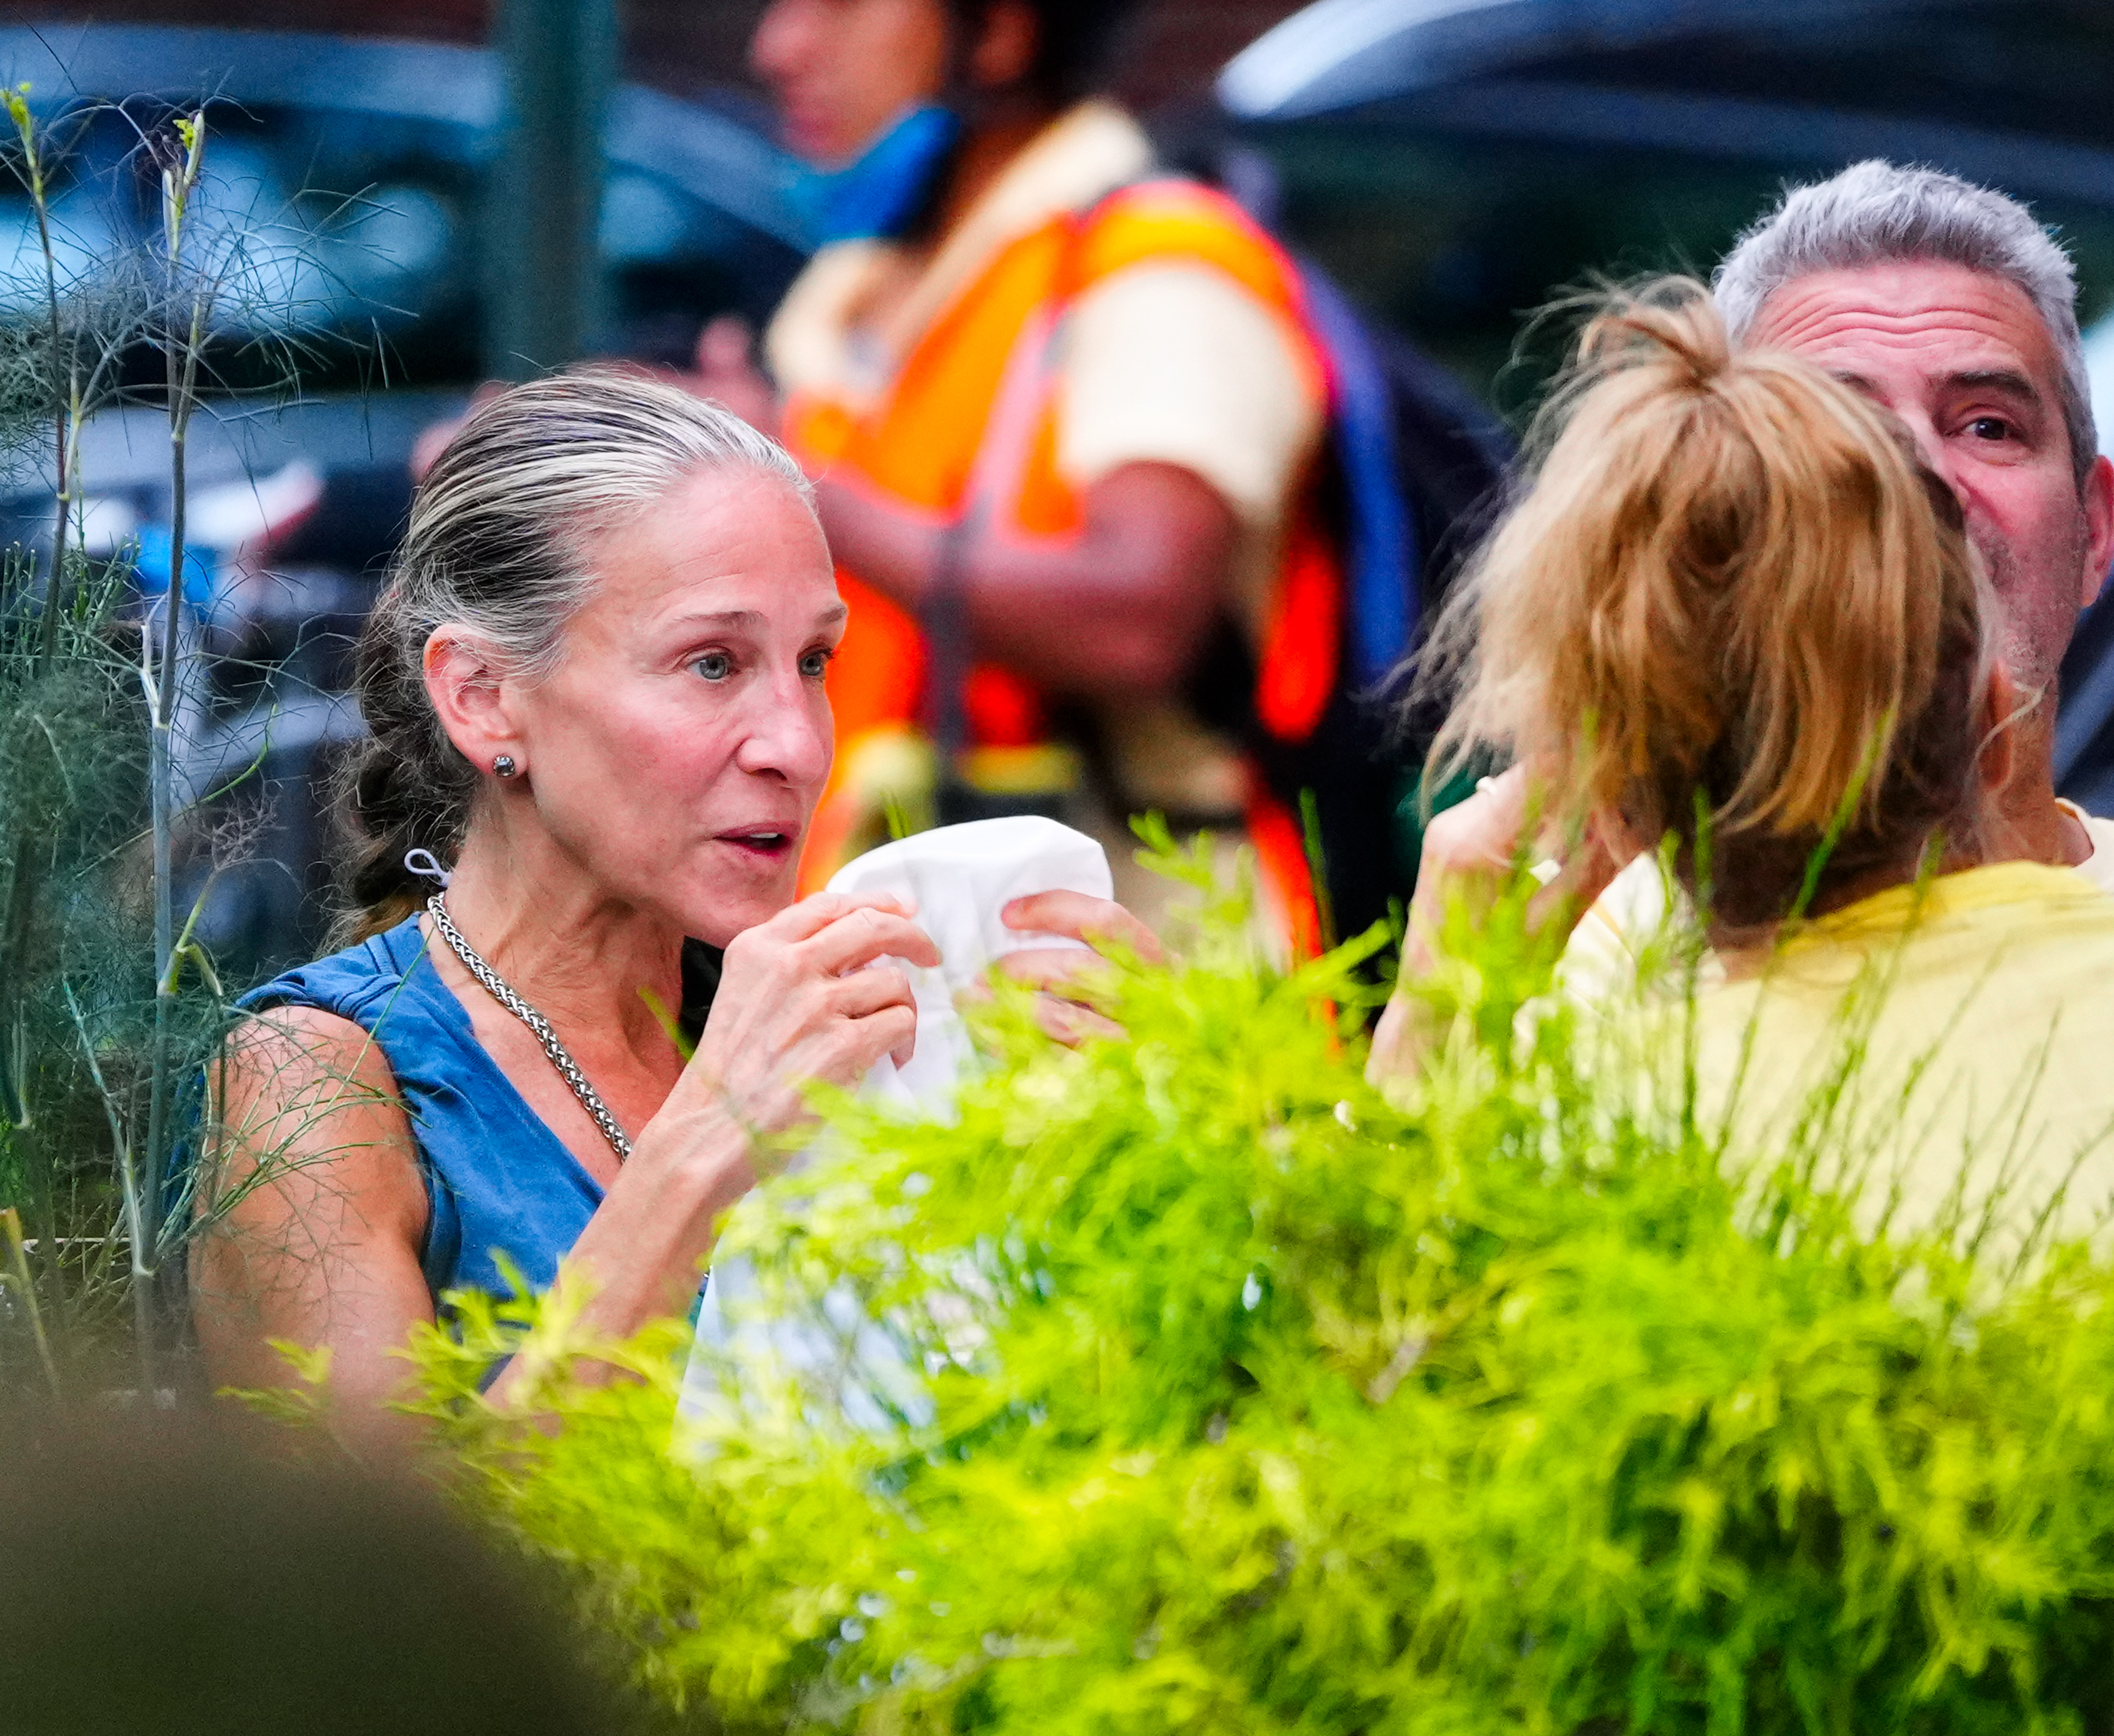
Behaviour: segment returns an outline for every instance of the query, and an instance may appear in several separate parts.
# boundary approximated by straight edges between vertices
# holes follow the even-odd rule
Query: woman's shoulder
[[[261,1012],[281,1009],[310,1008],[368,1026],[379,1010],[398,998],[424,955],[425,943],[415,915],[393,927],[324,957],[285,971],[242,996],[239,1004],[245,1012]]]

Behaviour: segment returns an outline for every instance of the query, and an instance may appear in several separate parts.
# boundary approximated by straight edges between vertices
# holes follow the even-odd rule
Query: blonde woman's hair
[[[421,847],[448,861],[460,847],[483,769],[471,767],[446,738],[424,685],[423,646],[436,628],[457,623],[480,636],[510,669],[533,676],[549,672],[562,657],[564,629],[593,588],[586,554],[590,541],[639,514],[697,471],[744,471],[776,479],[812,504],[812,487],[788,452],[725,409],[675,386],[634,372],[603,368],[574,370],[510,388],[478,409],[445,448],[415,491],[405,541],[359,643],[355,688],[368,733],[341,778],[341,809],[355,848],[345,877],[350,908],[338,930],[345,943],[379,933],[416,909],[431,888],[404,867],[405,855]]]
[[[1585,327],[1575,360],[1530,434],[1524,491],[1480,553],[1439,632],[1439,643],[1469,648],[1454,660],[1462,696],[1441,737],[1440,765],[1494,748],[1543,765],[1572,814],[1613,816],[1641,844],[1673,834],[1692,889],[1700,815],[1709,831],[1713,916],[1730,926],[1768,924],[1789,913],[1814,855],[1840,820],[1822,886],[1880,867],[1913,867],[1933,834],[1971,831],[1988,651],[1982,583],[1955,496],[1919,462],[1906,432],[1888,413],[1810,364],[1787,354],[1732,349],[1704,286],[1677,277],[1609,295]]]

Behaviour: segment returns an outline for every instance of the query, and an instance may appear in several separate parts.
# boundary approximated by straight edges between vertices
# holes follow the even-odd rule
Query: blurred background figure
[[[0,75],[31,81],[34,104],[80,116],[79,146],[58,187],[63,243],[79,258],[153,222],[153,189],[128,154],[130,126],[97,100],[176,101],[217,91],[211,203],[267,220],[247,295],[226,310],[221,402],[192,437],[195,485],[225,492],[185,592],[203,597],[205,670],[187,717],[185,787],[204,797],[255,760],[258,771],[199,816],[254,807],[242,861],[194,860],[204,934],[233,975],[254,979],[320,944],[330,844],[316,793],[356,726],[343,651],[373,596],[372,564],[395,536],[418,432],[459,409],[475,382],[594,354],[692,371],[703,329],[730,313],[762,331],[812,251],[927,246],[947,223],[943,210],[874,211],[962,150],[961,132],[1034,130],[1029,105],[959,57],[976,18],[1039,11],[845,0],[785,11],[758,0],[633,0],[620,21],[611,0],[24,0],[0,36]],[[1527,402],[1553,357],[1540,345],[1508,369],[1523,310],[1589,272],[1711,262],[1788,179],[1818,180],[1866,156],[1929,163],[2025,199],[2078,259],[2087,361],[2103,398],[2114,358],[2106,311],[2114,281],[2114,15],[2096,0],[1837,0],[1826,7],[1714,0],[1652,7],[1615,0],[1142,0],[1105,57],[1100,80],[1146,129],[1156,157],[1233,194],[1256,228],[1338,282],[1375,334],[1405,333],[1471,393],[1508,413]],[[2103,812],[2114,783],[2114,605],[2088,614],[2066,660],[2053,761],[2059,793]],[[139,539],[142,593],[167,583],[152,547],[170,504],[136,425],[148,404],[99,418],[85,452],[94,541],[113,552]],[[556,69],[579,90],[539,144],[572,152],[579,273],[551,274],[507,219],[538,90]],[[1215,660],[1253,646],[1218,628],[1205,633],[1178,694],[1206,743],[1243,748],[1241,714],[1194,704],[1197,678],[1251,708],[1256,692]],[[1110,706],[1045,672],[1034,685],[1050,738],[1084,741],[1114,770]],[[1412,635],[1444,582],[1444,511],[1412,514],[1405,595]],[[854,60],[860,91],[831,87],[812,57],[818,20],[839,34],[900,29],[898,50]],[[524,340],[520,298],[554,274],[579,280],[573,336]],[[33,290],[25,200],[0,195],[6,304],[19,311]],[[1192,455],[1188,473],[1235,516],[1227,576],[1265,541],[1233,479]],[[1,505],[7,539],[41,536],[50,485],[30,477]],[[256,363],[268,332],[300,340],[301,392],[286,395]],[[1320,435],[1315,496],[1325,520],[1340,447],[1333,426]],[[744,345],[721,326],[702,358],[726,391]],[[1358,596],[1351,537],[1329,524],[1346,599]],[[1355,638],[1338,642],[1348,688],[1366,678]],[[1270,780],[1296,794],[1320,752]],[[987,54],[1019,51],[1021,31],[998,24]],[[1066,105],[1042,93],[1043,125]]]
[[[819,500],[853,615],[831,677],[844,750],[806,861],[810,884],[886,834],[891,811],[927,823],[1038,807],[1098,831],[1127,863],[1125,817],[1156,809],[1182,826],[1246,827],[1260,847],[1268,897],[1304,950],[1320,935],[1293,786],[1273,788],[1244,752],[1254,730],[1294,748],[1312,738],[1338,687],[1341,576],[1312,483],[1330,406],[1329,367],[1295,266],[1232,200],[1164,172],[1142,129],[1093,90],[1129,0],[775,0],[757,25],[752,58],[776,98],[788,141],[826,170],[818,205],[826,241],[772,323],[766,349],[785,414],[727,324],[707,332],[699,386],[784,432],[823,481]]]
[[[422,1487],[364,1477],[318,1437],[315,1464],[292,1463],[286,1439],[267,1442],[194,1413],[134,1415],[106,1410],[0,1416],[0,1463],[7,1466],[0,1531],[0,1729],[15,1736],[579,1736],[629,1728],[622,1708],[592,1684],[547,1593],[504,1565]]]

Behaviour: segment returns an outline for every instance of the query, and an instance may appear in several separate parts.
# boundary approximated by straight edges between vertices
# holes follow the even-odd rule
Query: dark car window
[[[1481,52],[1465,36],[1471,16],[1454,19],[1444,75],[1335,116],[1251,129],[1283,176],[1288,226],[1376,313],[1409,331],[1502,404],[1517,405],[1540,369],[1507,370],[1524,314],[1592,273],[1708,268],[1789,179],[1818,177],[1870,153],[1929,162],[2018,192],[2058,230],[2078,259],[2088,322],[2114,296],[2114,113],[2099,73],[2114,56],[2114,11],[2093,0],[1872,6],[1693,7],[1713,22],[1683,30],[1682,7],[1551,7],[1540,36],[1517,28]]]

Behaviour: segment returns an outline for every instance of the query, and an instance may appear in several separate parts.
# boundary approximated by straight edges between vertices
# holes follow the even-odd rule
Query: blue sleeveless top
[[[372,1035],[388,1062],[410,1118],[430,1208],[420,1261],[436,1304],[448,1291],[468,1288],[507,1295],[513,1289],[497,1263],[503,1254],[534,1290],[547,1289],[603,1197],[603,1190],[524,1100],[475,1036],[467,1012],[432,966],[416,915],[387,931],[329,957],[288,971],[240,998],[245,1010],[306,1006],[350,1020]]]

